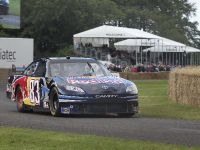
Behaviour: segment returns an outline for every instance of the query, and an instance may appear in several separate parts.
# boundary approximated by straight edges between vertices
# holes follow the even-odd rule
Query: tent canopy
[[[118,46],[125,46],[123,47],[128,46],[153,46],[160,45],[175,46],[185,46],[184,44],[173,41],[168,39],[162,38],[159,38],[155,39],[129,39],[118,42],[113,45]]]
[[[183,47],[171,46],[164,45],[164,46],[159,45],[161,46],[156,46],[148,48],[143,50],[145,52],[149,51],[152,52],[184,52],[189,53],[196,52],[200,52],[200,50],[192,47],[187,46]]]
[[[191,52],[199,52],[200,50],[197,49],[192,47],[187,46],[184,44],[165,38],[140,30],[131,28],[112,26],[105,25],[98,27],[79,33],[74,35],[74,45],[76,46],[81,43],[83,44],[90,43],[94,46],[98,47],[103,45],[104,44],[109,45],[109,39],[114,39],[112,38],[121,39],[123,40],[114,44],[118,51],[119,50],[123,50],[131,52],[132,51],[139,51],[141,46],[148,47],[150,47],[146,49],[143,51],[162,52],[178,52],[182,51]]]
[[[112,26],[104,25],[102,26],[85,31],[74,35],[73,37],[76,38],[125,38],[123,39],[130,38],[156,38],[158,37],[154,35],[140,30],[136,29],[122,27]]]
[[[81,43],[85,44],[86,43],[92,43],[92,45],[99,45],[108,44],[109,46],[109,39],[115,38],[118,39],[128,39],[128,41],[125,41],[126,45],[127,45],[134,42],[130,40],[139,39],[154,40],[156,39],[161,42],[163,41],[166,43],[171,44],[169,45],[186,46],[183,44],[178,42],[165,38],[140,30],[131,28],[121,27],[104,25],[99,27],[98,27],[79,33],[74,35],[74,44]],[[119,42],[118,44],[120,44]],[[121,44],[123,44],[122,42]]]
[[[166,39],[126,39],[128,40],[121,41],[114,44],[117,50],[121,50],[131,52],[137,50],[139,50],[141,46],[142,47],[158,47],[160,48],[161,50],[163,46],[173,47],[174,50],[174,47],[180,47],[182,49],[186,48],[184,47],[186,46],[182,44],[177,42]],[[151,49],[153,48],[149,48]]]

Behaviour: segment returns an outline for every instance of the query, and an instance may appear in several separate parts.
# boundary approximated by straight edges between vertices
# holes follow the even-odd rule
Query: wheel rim
[[[58,100],[56,95],[54,95],[53,102],[53,109],[56,110],[58,109]]]

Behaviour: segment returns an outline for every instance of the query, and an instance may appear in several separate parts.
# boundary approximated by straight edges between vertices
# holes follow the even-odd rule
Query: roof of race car
[[[63,61],[61,62],[68,60],[66,61],[80,62],[78,61],[83,62],[94,62],[98,61],[94,58],[90,58],[78,57],[72,57],[66,56],[68,57],[57,57],[43,58],[50,61]]]

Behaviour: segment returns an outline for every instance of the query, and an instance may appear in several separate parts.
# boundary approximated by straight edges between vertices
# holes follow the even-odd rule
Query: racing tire
[[[16,91],[16,95],[17,109],[18,112],[22,112],[23,113],[27,111],[26,108],[26,106],[23,101],[23,97],[21,89],[18,87]]]
[[[51,114],[53,116],[58,117],[62,114],[60,114],[60,109],[58,96],[58,92],[56,88],[54,87],[53,87],[50,93],[49,105]]]

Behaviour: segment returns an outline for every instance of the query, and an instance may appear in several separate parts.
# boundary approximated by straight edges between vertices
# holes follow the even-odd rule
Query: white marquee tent
[[[192,47],[187,46],[181,43],[176,42],[166,39],[129,39],[125,40],[118,42],[114,44],[117,50],[123,50],[131,52],[137,50],[135,51],[139,51],[140,47],[149,47],[144,50],[145,53],[145,51],[158,52],[188,52],[186,53],[195,52],[200,52],[200,50]]]
[[[157,46],[148,48],[143,50],[144,52],[148,51],[153,52],[180,52],[193,53],[200,52],[200,50],[192,47],[187,46],[183,47],[172,46],[162,45],[164,46],[160,45],[159,45]]]
[[[159,63],[159,53],[162,53],[162,62],[163,60],[163,52],[174,52],[183,53],[183,52],[195,54],[199,54],[200,50],[197,49],[192,47],[187,46],[184,44],[165,38],[140,30],[131,28],[104,25],[99,27],[88,30],[74,35],[73,37],[75,50],[82,49],[79,47],[87,45],[88,44],[92,45],[92,47],[97,48],[102,48],[102,46],[106,45],[110,48],[110,43],[116,41],[118,43],[114,43],[114,47],[115,46],[117,50],[131,52],[136,51],[141,53],[140,56],[141,58],[143,54],[143,52],[145,53],[149,51],[153,53],[158,53],[158,55],[156,54],[153,56],[157,57]],[[178,54],[182,57],[184,57],[184,55],[182,54]],[[168,59],[166,54],[164,60]],[[180,61],[177,63],[181,64],[184,63]],[[83,51],[86,55],[87,51],[87,50]],[[147,58],[145,62],[149,61]],[[146,56],[144,57],[147,57],[147,53]],[[136,56],[137,58],[137,53]],[[142,57],[141,60],[142,62]],[[190,59],[192,58],[187,58]],[[192,59],[191,62],[193,61]],[[137,60],[136,63],[137,65]]]
[[[155,39],[160,40],[167,43],[171,45],[184,46],[185,46],[184,44],[168,39],[140,30],[131,28],[121,27],[104,25],[102,26],[85,31],[74,35],[73,37],[74,39],[74,44],[76,47],[78,43],[87,44],[85,43],[90,43],[94,46],[99,47],[97,46],[102,46],[103,44],[107,44],[109,47],[109,39],[148,39]],[[126,41],[127,43],[127,44],[132,41]]]

